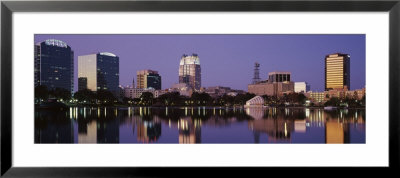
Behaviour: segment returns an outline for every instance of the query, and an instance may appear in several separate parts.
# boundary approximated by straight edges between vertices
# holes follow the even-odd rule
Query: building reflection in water
[[[177,122],[179,133],[179,143],[182,144],[186,144],[201,143],[201,120],[199,119],[193,119],[190,117],[183,117]]]
[[[45,111],[35,112],[35,140],[34,138],[35,143],[74,143],[74,130],[73,123],[67,116],[66,112],[60,112],[48,110],[43,110]]]
[[[253,108],[199,107],[165,108],[132,107],[126,108],[83,107],[85,108],[72,107],[68,112],[39,111],[35,112],[35,143],[119,143],[122,136],[125,143],[150,143],[159,142],[162,136],[162,143],[217,143],[220,139],[222,144],[235,138],[224,137],[230,135],[235,135],[242,140],[236,143],[307,143],[311,138],[311,143],[365,143],[365,110],[330,110],[301,108]],[[219,134],[226,136],[212,135]],[[162,127],[167,128],[162,131]]]
[[[78,143],[97,143],[97,121],[95,120],[93,120],[88,123],[86,122],[78,122]]]
[[[137,133],[137,141],[143,143],[148,143],[157,142],[161,135],[161,124],[160,119],[156,116],[154,116],[154,119],[150,120],[143,120],[143,118],[140,118],[136,119]]]
[[[260,142],[260,134],[264,134],[268,135],[268,142],[272,143],[279,142],[292,142],[291,138],[292,132],[299,134],[306,134],[310,128],[324,128],[325,131],[321,136],[315,135],[315,137],[324,137],[325,143],[349,143],[356,142],[365,143],[365,139],[351,140],[351,133],[355,134],[365,132],[365,115],[364,110],[352,110],[350,111],[346,109],[342,110],[328,111],[321,109],[291,109],[267,108],[269,109],[261,108],[246,108],[246,113],[253,118],[253,120],[249,120],[248,123],[249,130],[253,131],[255,144]]]

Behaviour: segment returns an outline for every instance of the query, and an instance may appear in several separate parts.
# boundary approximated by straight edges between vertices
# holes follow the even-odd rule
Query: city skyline
[[[324,60],[326,55],[338,52],[351,55],[351,89],[365,88],[365,35],[35,35],[35,44],[48,39],[55,39],[63,41],[69,45],[74,52],[74,78],[75,82],[74,91],[78,89],[77,60],[78,56],[101,52],[110,52],[120,57],[120,80],[119,84],[124,86],[132,84],[132,79],[139,70],[148,69],[157,70],[162,77],[162,89],[166,89],[178,82],[178,76],[179,62],[182,54],[198,54],[201,61],[202,87],[219,86],[224,86],[247,91],[247,85],[252,83],[254,62],[260,63],[260,80],[266,80],[269,72],[280,71],[291,71],[293,82],[306,82],[310,84],[312,91],[324,91]]]

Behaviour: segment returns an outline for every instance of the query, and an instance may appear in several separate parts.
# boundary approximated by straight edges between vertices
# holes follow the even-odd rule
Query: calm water
[[[254,108],[241,109],[237,108],[202,107],[162,108],[148,108],[144,107],[118,108],[111,107],[105,108],[74,107],[67,111],[35,111],[35,143],[365,143],[365,110],[347,109],[330,111],[322,109]]]

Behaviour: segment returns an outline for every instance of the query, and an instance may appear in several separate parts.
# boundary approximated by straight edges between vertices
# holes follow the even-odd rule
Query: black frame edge
[[[1,49],[1,59],[0,63],[1,87],[0,95],[1,101],[0,111],[1,119],[1,176],[38,177],[56,177],[61,173],[65,176],[75,176],[86,177],[96,175],[104,177],[109,177],[135,175],[139,175],[143,176],[149,173],[151,174],[162,175],[161,171],[165,171],[165,173],[172,173],[178,171],[176,168],[168,169],[168,171],[164,168],[94,168],[20,168],[12,167],[12,107],[12,71],[10,66],[12,66],[12,12],[22,11],[26,12],[55,11],[70,11],[74,12],[81,11],[87,12],[92,11],[189,11],[217,11],[222,5],[211,7],[211,8],[200,6],[200,9],[184,9],[184,3],[169,10],[164,10],[172,5],[149,7],[148,4],[135,7],[124,8],[120,5],[112,6],[109,10],[105,9],[96,9],[96,6],[90,7],[85,6],[77,8],[73,5],[62,8],[54,2],[46,2],[46,7],[39,7],[37,6],[45,1],[32,1],[28,2],[22,1],[15,2],[9,1],[1,1]],[[333,11],[389,11],[389,20],[390,24],[389,31],[389,114],[389,166],[394,169],[399,168],[400,157],[399,152],[400,130],[399,126],[400,108],[398,104],[400,99],[400,51],[399,47],[400,43],[400,1],[377,1],[372,3],[368,1],[354,1],[350,6]],[[330,2],[322,2],[317,3],[308,1],[304,4],[300,4],[288,2],[280,2],[274,6],[266,7],[255,7],[253,0],[242,8],[239,3],[223,11],[329,11],[325,5],[321,7],[317,4]],[[57,7],[52,11],[45,8]],[[198,174],[198,169],[189,168],[189,170],[195,170]],[[357,6],[357,3],[363,4],[362,7]],[[294,7],[304,7],[300,9],[294,9]],[[290,5],[284,8],[285,3]],[[118,10],[115,10],[117,7],[123,8]],[[262,172],[259,168],[256,172]],[[131,5],[136,4],[133,1]],[[73,3],[77,6],[80,4]],[[238,169],[239,171],[244,169]]]
[[[12,13],[2,2],[1,4],[1,60],[0,65],[1,63],[1,92],[0,96],[1,100],[1,106],[0,110],[1,114],[1,167],[1,175],[2,175],[11,168],[12,164],[12,114],[12,78],[12,71],[11,69],[12,63]]]
[[[9,7],[11,11],[18,12],[40,12],[44,11],[49,12],[110,12],[117,11],[121,12],[134,11],[167,11],[171,12],[178,11],[198,11],[196,12],[222,11],[226,12],[233,11],[307,11],[388,11],[397,3],[396,0],[380,0],[376,1],[372,0],[363,0],[359,1],[345,0],[310,0],[288,1],[273,0],[255,1],[243,0],[225,1],[221,0],[217,1],[186,0],[180,1],[153,1],[155,0],[145,1],[141,0],[137,1],[118,0],[114,1],[89,1],[85,0],[81,1],[69,1],[64,0],[60,1],[52,1],[50,4],[49,1],[3,1]]]
[[[389,109],[389,166],[398,168],[400,159],[399,153],[400,151],[399,146],[400,136],[400,127],[399,123],[400,113],[399,114],[400,108],[399,104],[400,98],[400,48],[399,50],[400,42],[400,2],[393,7],[389,13]]]

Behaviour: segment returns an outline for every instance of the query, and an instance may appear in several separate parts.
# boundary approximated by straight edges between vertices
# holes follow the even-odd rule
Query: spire
[[[134,78],[133,76],[132,83],[132,88],[135,88],[135,83]]]

